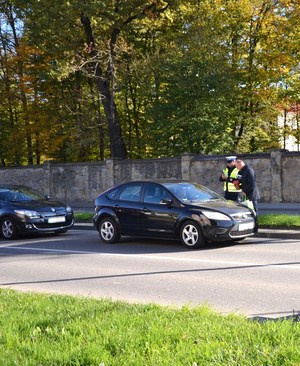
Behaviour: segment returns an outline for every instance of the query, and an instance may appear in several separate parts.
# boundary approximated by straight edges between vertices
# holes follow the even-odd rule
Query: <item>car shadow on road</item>
[[[174,239],[159,239],[128,237],[122,237],[119,242],[112,244],[104,244],[99,240],[100,245],[104,246],[113,247],[119,247],[119,249],[126,247],[130,247],[132,251],[140,254],[143,252],[143,248],[152,250],[159,249],[159,251],[172,252],[189,252],[209,250],[217,249],[221,249],[227,247],[234,246],[241,243],[234,243],[230,242],[208,243],[204,246],[200,248],[194,249],[190,249],[184,246],[178,241]]]
[[[174,239],[158,239],[129,237],[123,237],[118,243],[110,244],[105,244],[100,242],[99,239],[100,244],[107,246],[117,246],[121,247],[127,245],[132,245],[137,246],[137,250],[143,246],[150,246],[153,248],[157,246],[162,247],[169,248],[170,250],[179,252],[184,251],[190,252],[197,251],[207,251],[212,250],[223,249],[229,247],[234,247],[257,244],[265,244],[266,240],[261,238],[254,241],[256,242],[245,240],[228,241],[216,242],[208,242],[202,247],[195,249],[190,249],[184,246],[178,241]],[[134,249],[133,246],[130,248]]]
[[[56,252],[62,255],[68,255],[76,253],[85,254],[97,253],[116,254],[150,254],[169,253],[192,252],[220,250],[226,248],[262,244],[266,243],[266,240],[262,238],[254,241],[247,239],[239,241],[211,242],[200,248],[196,249],[190,249],[185,247],[178,241],[174,239],[161,239],[134,237],[122,237],[119,242],[112,244],[108,244],[101,242],[96,232],[90,232],[88,236],[86,234],[81,238],[78,239],[78,235],[73,232],[58,235],[52,234],[28,235],[12,241],[0,240],[0,247],[6,247],[10,249],[12,255],[19,255],[13,250],[14,248],[20,250],[19,254],[22,255],[21,249],[30,250],[31,254],[43,252],[48,253]],[[5,255],[9,255],[8,250]]]

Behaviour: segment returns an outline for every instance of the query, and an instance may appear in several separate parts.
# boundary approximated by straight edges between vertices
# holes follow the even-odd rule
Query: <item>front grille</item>
[[[62,223],[51,223],[53,224],[45,223],[39,223],[33,224],[39,229],[52,229],[60,227],[65,227],[71,224],[71,223],[64,222]]]
[[[54,211],[40,212],[40,213],[42,216],[46,218],[56,216],[65,216],[67,214],[66,210],[62,209],[57,209],[57,210],[53,212]]]
[[[246,235],[252,234],[254,233],[254,229],[248,229],[250,230],[238,231],[231,231],[230,234],[231,237],[238,237]]]
[[[73,220],[71,215],[70,217],[70,215],[66,217],[66,221],[62,222],[55,223],[41,222],[34,222],[35,227],[42,230],[43,229],[54,229],[60,227],[67,227],[71,225]]]

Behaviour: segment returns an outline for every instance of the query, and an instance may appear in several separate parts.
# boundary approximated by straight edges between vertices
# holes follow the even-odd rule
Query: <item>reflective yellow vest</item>
[[[228,181],[224,181],[224,191],[233,192],[240,192],[243,190],[239,189],[236,189],[233,183]],[[231,178],[236,179],[239,171],[237,168],[234,168],[231,172],[229,178]],[[223,169],[223,173],[228,179],[228,167],[227,167]]]

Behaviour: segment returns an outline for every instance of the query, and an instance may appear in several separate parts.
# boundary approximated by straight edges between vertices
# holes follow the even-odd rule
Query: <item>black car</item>
[[[27,187],[21,186],[6,186],[0,186],[0,224],[2,237],[6,239],[13,239],[22,234],[38,232],[48,232],[63,233],[73,226],[74,222],[74,217],[72,208],[60,202],[50,200],[47,196],[43,196]]]
[[[198,248],[204,246],[207,242],[222,241],[236,241],[255,234],[257,227],[254,212],[241,204],[226,200],[216,193],[206,187],[188,182],[176,182],[168,181],[159,183],[146,181],[131,181],[111,188],[96,198],[95,205],[94,226],[98,231],[102,242],[107,243],[117,242],[122,235],[128,235],[146,237],[156,237],[170,239],[179,239],[183,245],[189,248]]]

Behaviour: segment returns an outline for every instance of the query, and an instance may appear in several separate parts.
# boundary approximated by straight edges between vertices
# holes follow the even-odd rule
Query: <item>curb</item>
[[[272,238],[293,239],[296,240],[300,240],[300,230],[293,230],[275,229],[261,228],[263,229],[258,229],[258,233],[255,236],[255,237]]]
[[[75,223],[72,229],[83,230],[95,230],[93,223]]]

